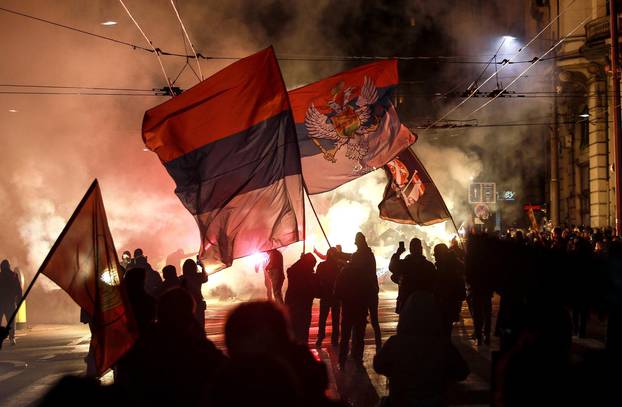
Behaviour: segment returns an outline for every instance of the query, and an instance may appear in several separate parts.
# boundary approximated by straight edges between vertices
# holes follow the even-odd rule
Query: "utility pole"
[[[611,66],[613,86],[612,98],[613,116],[613,131],[615,151],[614,150],[615,168],[615,194],[616,216],[616,234],[621,237],[622,233],[622,143],[620,139],[620,120],[621,116],[620,101],[620,75],[618,65],[618,13],[617,0],[609,0],[610,10],[610,25],[611,47]]]
[[[550,161],[550,186],[549,190],[550,204],[550,219],[554,227],[559,225],[559,135],[558,112],[558,98],[555,96],[553,103],[553,125],[551,132],[549,153]],[[560,22],[557,18],[557,28],[553,40],[558,42],[560,30]],[[554,92],[557,79],[557,70],[553,70],[553,78],[552,82]],[[559,13],[559,0],[558,0],[555,14]],[[551,9],[551,5],[549,2],[549,13]],[[556,55],[559,53],[556,49]]]

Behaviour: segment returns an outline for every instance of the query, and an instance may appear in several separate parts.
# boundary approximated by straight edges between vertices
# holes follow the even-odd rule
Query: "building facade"
[[[581,225],[596,227],[615,226],[615,175],[613,171],[614,153],[613,126],[610,122],[613,116],[611,95],[612,83],[609,66],[610,45],[609,10],[608,0],[575,0],[550,0],[551,15],[563,14],[552,27],[552,41],[566,37],[556,54],[553,81],[555,88],[554,125],[551,130],[549,185],[550,216],[554,224]],[[567,35],[574,30],[574,34]]]

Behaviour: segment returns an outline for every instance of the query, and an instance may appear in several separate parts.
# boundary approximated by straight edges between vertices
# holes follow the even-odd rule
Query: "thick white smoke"
[[[0,198],[4,207],[0,215],[0,257],[9,259],[31,277],[93,178],[99,179],[117,251],[142,247],[155,267],[163,267],[167,254],[179,248],[190,254],[198,248],[198,232],[192,218],[173,194],[174,184],[153,153],[144,152],[140,134],[142,113],[167,98],[127,96],[75,96],[0,95],[0,147],[4,154],[0,164]],[[339,3],[327,0],[273,1],[178,0],[177,5],[198,51],[209,56],[243,56],[272,44],[280,55],[337,55],[350,53],[349,44],[365,33],[363,27],[345,37],[344,26],[365,17],[364,13],[382,11],[383,7],[360,1]],[[151,89],[165,86],[159,67],[152,54],[0,12],[0,53],[3,57],[0,73],[3,83]],[[539,152],[534,145],[524,145],[524,134],[519,130],[424,133],[414,148],[430,172],[459,223],[469,215],[465,192],[470,177],[489,176],[492,171],[483,163],[492,155],[507,156],[521,152],[521,161],[512,161],[514,166],[526,161],[537,168]],[[398,241],[420,236],[431,245],[450,238],[454,228],[446,224],[423,228],[378,221],[378,206],[385,184],[384,174],[379,170],[328,194],[311,197],[332,244],[342,244],[345,250],[353,250],[354,235],[359,229],[366,234],[383,268]],[[418,1],[399,3],[404,15],[417,15],[416,25],[434,24],[455,42],[454,54],[489,54],[496,43],[493,27],[483,27],[476,22],[517,15],[516,6],[497,1],[485,9],[486,17],[471,14],[461,6]],[[101,0],[86,2],[75,0],[43,3],[36,0],[6,0],[2,6],[141,45],[145,42],[117,3]],[[157,47],[184,53],[182,34],[168,2],[133,0],[126,3]],[[263,276],[255,274],[250,260],[241,259],[229,270],[214,275],[209,286],[219,298],[252,296],[262,293]],[[317,80],[351,66],[339,61],[282,61],[281,66],[286,84],[291,88]],[[477,118],[483,121],[525,120],[542,114],[542,105],[502,103]],[[443,92],[454,85],[457,77],[477,77],[479,67],[456,65],[450,71],[444,64],[437,89]],[[325,252],[327,245],[309,210],[307,214],[309,245]],[[182,59],[163,57],[169,77],[174,78],[187,63]],[[233,61],[216,59],[201,62],[204,75],[210,75]],[[442,111],[450,105],[443,101],[409,99],[417,109],[433,104]],[[386,26],[377,36],[377,43],[393,43],[395,27]],[[187,67],[176,84],[186,89],[198,81]],[[296,261],[303,247],[300,243],[285,249],[286,264]],[[107,19],[120,22],[116,26],[104,27],[99,24]],[[507,179],[510,184],[522,185],[522,179]],[[469,103],[458,117],[477,105]]]

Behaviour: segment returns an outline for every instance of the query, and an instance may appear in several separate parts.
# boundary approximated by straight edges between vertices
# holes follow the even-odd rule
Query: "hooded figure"
[[[288,286],[285,297],[285,303],[290,315],[294,336],[297,341],[306,345],[308,342],[309,330],[311,322],[313,301],[319,290],[319,286],[317,277],[314,273],[314,268],[316,263],[316,259],[312,253],[306,253],[287,270]]]
[[[468,366],[450,340],[443,332],[441,311],[433,294],[426,292],[416,292],[404,304],[400,314],[396,335],[390,337],[374,358],[374,368],[376,372],[389,377],[389,406],[440,406],[444,405],[444,397],[449,384],[466,379],[469,373]]]

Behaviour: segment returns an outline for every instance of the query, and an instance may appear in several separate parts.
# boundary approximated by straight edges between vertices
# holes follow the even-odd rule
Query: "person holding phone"
[[[189,259],[185,260],[182,267],[182,274],[180,286],[186,289],[193,299],[196,305],[195,310],[195,317],[200,326],[203,331],[205,330],[205,319],[206,303],[203,298],[201,290],[201,286],[208,282],[208,275],[203,265],[198,256],[197,257],[196,261]],[[201,273],[197,272],[198,267],[201,267]]]
[[[397,251],[391,258],[389,268],[391,274],[391,280],[399,285],[396,307],[396,313],[400,313],[401,308],[408,298],[416,291],[421,291],[434,293],[435,285],[435,266],[423,256],[422,240],[414,237],[410,242],[409,248],[410,254],[403,259],[400,258],[405,251],[405,247],[404,242],[400,242]]]

